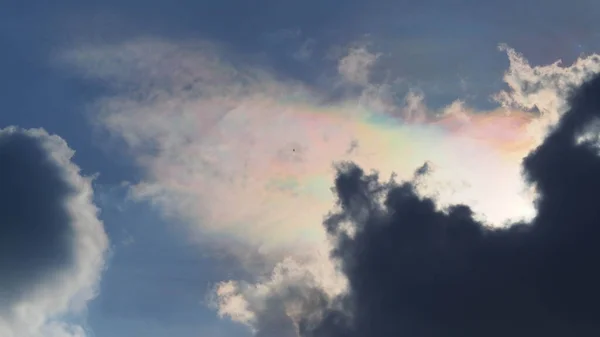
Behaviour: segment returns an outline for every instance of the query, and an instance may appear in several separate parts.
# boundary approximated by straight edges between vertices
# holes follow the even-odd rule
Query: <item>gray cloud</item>
[[[59,320],[60,316],[67,313],[76,313],[85,307],[85,303],[95,296],[97,283],[103,266],[108,243],[102,224],[97,217],[97,210],[92,201],[91,179],[80,176],[79,170],[70,160],[74,153],[60,137],[48,135],[44,130],[21,130],[14,128],[0,129],[0,313],[0,335],[8,337],[67,336],[84,336],[85,332],[81,326],[68,324]]]
[[[9,305],[18,300],[41,280],[45,279],[57,270],[64,269],[73,263],[74,255],[74,230],[70,223],[70,217],[65,202],[75,191],[65,178],[61,168],[54,163],[38,140],[22,133],[14,134],[0,138],[0,187],[0,225],[0,250],[0,269],[3,275],[0,279],[0,287],[3,291],[1,304]]]

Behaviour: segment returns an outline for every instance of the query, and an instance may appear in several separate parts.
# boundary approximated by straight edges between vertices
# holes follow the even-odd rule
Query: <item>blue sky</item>
[[[83,320],[90,336],[105,337],[147,336],[208,337],[251,336],[251,331],[246,326],[218,316],[206,303],[207,293],[220,281],[257,278],[235,254],[222,256],[216,253],[210,243],[212,236],[196,239],[188,223],[205,221],[171,206],[166,206],[156,199],[131,197],[130,186],[144,181],[165,182],[156,177],[163,166],[157,160],[155,172],[140,164],[141,156],[131,152],[118,138],[129,132],[98,118],[97,103],[108,97],[117,97],[139,84],[136,79],[106,76],[94,67],[104,59],[114,57],[114,51],[104,52],[105,45],[123,49],[141,39],[179,46],[194,40],[209,43],[230,63],[268,72],[272,82],[278,81],[321,93],[334,103],[364,87],[339,87],[340,61],[354,46],[381,55],[369,70],[369,81],[373,83],[389,82],[398,98],[414,89],[424,95],[430,108],[435,110],[461,98],[476,110],[489,110],[498,105],[489,96],[507,88],[502,75],[510,67],[506,53],[498,50],[498,44],[504,43],[523,55],[533,66],[550,64],[561,58],[567,66],[581,56],[600,52],[600,24],[597,19],[600,3],[592,0],[506,1],[388,1],[241,1],[94,0],[18,1],[5,0],[0,11],[0,92],[0,127],[42,128],[63,138],[75,153],[73,160],[85,176],[98,175],[93,182],[95,204],[102,210],[98,213],[110,241],[110,253],[99,284],[99,295],[89,302]],[[73,51],[79,52],[99,47],[99,54],[89,59],[65,61],[61,57]],[[144,59],[136,53],[135,60],[126,59],[124,68],[142,63]],[[125,129],[131,123],[115,119]],[[160,74],[145,81],[162,81]],[[142,139],[147,136],[138,130],[136,136]]]

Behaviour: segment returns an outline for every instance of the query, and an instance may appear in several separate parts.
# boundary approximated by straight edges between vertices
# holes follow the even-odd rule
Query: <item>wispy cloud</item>
[[[347,54],[339,60],[338,66],[338,70],[344,80],[354,84],[365,85],[370,84],[370,73],[371,69],[375,64],[380,55],[369,52],[366,47],[363,46],[351,48]]]

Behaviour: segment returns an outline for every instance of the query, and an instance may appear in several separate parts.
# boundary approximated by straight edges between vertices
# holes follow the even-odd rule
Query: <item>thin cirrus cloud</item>
[[[92,200],[93,194],[91,179],[81,176],[79,168],[70,161],[74,153],[63,139],[39,129],[22,130],[15,127],[8,127],[0,131],[0,335],[8,337],[82,337],[87,335],[84,323],[71,319],[66,321],[65,316],[86,318],[82,316],[87,303],[97,295],[97,288],[104,265],[108,244],[108,239],[102,223],[98,218],[98,211]]]
[[[422,94],[409,92],[399,101],[391,83],[371,83],[368,71],[377,60],[377,55],[362,47],[350,49],[337,64],[341,83],[360,91],[333,103],[318,91],[294,81],[278,79],[267,71],[250,65],[228,62],[227,54],[213,44],[202,42],[176,43],[152,38],[115,45],[84,45],[65,52],[60,59],[85,77],[104,80],[114,86],[115,94],[99,100],[92,107],[99,126],[109,131],[127,146],[144,173],[144,177],[130,188],[134,197],[154,202],[165,214],[189,222],[191,231],[201,242],[244,259],[249,251],[255,251],[275,269],[256,272],[258,283],[224,282],[216,289],[214,301],[220,314],[246,324],[263,336],[295,333],[307,305],[318,309],[324,298],[333,298],[348,289],[348,278],[333,267],[336,262],[328,258],[330,243],[322,222],[336,200],[329,188],[337,172],[333,164],[340,161],[352,161],[367,171],[376,169],[383,177],[395,173],[398,180],[418,179],[417,189],[421,196],[434,196],[439,210],[459,202],[469,205],[480,221],[499,226],[510,220],[530,220],[535,214],[533,203],[534,193],[521,177],[521,160],[542,141],[547,130],[567,108],[565,97],[569,90],[600,69],[598,55],[579,58],[572,66],[553,65],[532,67],[514,50],[504,47],[511,65],[504,78],[509,89],[493,96],[499,107],[491,111],[479,111],[458,100],[438,110],[429,109]],[[415,178],[414,172],[425,163],[429,174]],[[305,292],[301,284],[311,284],[318,292]]]

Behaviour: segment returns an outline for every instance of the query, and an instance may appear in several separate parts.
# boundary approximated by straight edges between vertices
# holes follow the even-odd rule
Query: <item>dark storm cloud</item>
[[[594,143],[576,143],[577,136],[600,115],[600,76],[586,83],[572,95],[569,110],[543,144],[523,160],[524,175],[538,188],[537,215],[531,223],[516,224],[502,229],[487,227],[473,219],[471,210],[466,206],[455,206],[446,212],[436,211],[434,200],[418,197],[413,183],[380,183],[376,175],[367,175],[358,167],[348,163],[341,168],[335,186],[341,211],[330,216],[326,223],[327,230],[338,239],[334,254],[341,262],[350,284],[350,290],[344,310],[331,311],[318,323],[303,322],[300,328],[302,336],[345,337],[355,336],[462,337],[600,336],[600,158]],[[339,228],[349,220],[357,230],[355,236],[350,236]]]
[[[74,256],[74,235],[71,218],[66,207],[66,200],[74,191],[67,178],[64,168],[52,160],[50,152],[43,147],[42,138],[20,131],[0,130],[0,310],[8,307],[27,293],[35,286],[41,284],[53,273],[70,266]]]

